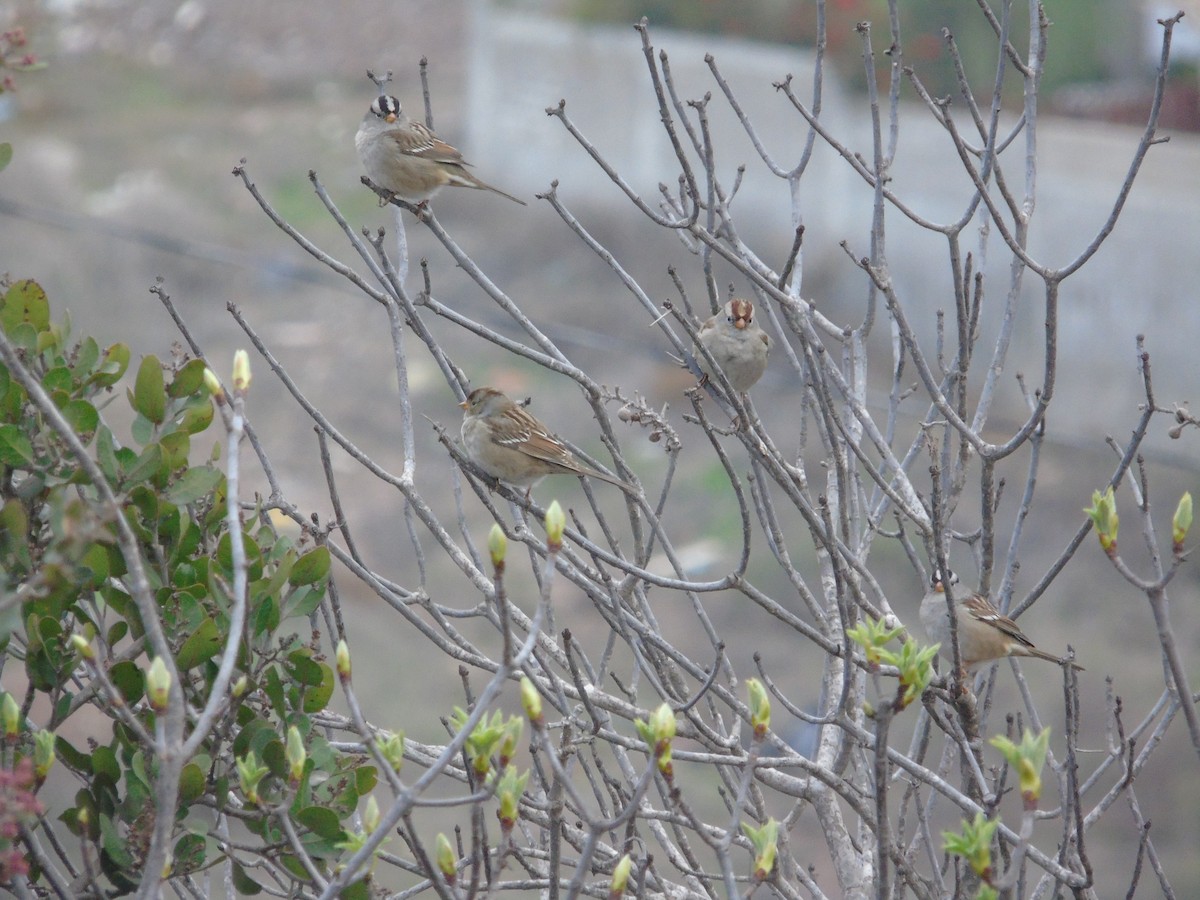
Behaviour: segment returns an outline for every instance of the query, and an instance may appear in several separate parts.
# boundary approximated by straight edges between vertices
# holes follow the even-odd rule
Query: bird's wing
[[[440,139],[425,126],[415,122],[411,122],[405,127],[386,132],[389,139],[393,140],[402,154],[435,162],[463,166],[468,165],[463,159],[460,151]]]

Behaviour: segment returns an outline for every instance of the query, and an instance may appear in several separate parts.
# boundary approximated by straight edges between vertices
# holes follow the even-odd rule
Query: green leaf
[[[192,435],[205,431],[213,421],[214,415],[214,408],[210,398],[204,398],[197,403],[187,406],[183,412],[177,416],[178,428],[183,432]]]
[[[144,673],[135,663],[129,660],[123,660],[114,664],[109,671],[109,676],[128,706],[136,704],[143,697],[145,688]]]
[[[311,586],[306,586],[293,592],[288,598],[283,615],[284,618],[301,617],[307,617],[313,613],[325,597],[324,588],[315,588]]]
[[[102,387],[109,387],[119,381],[126,371],[130,361],[131,354],[128,345],[117,343],[107,348],[99,367],[89,379],[90,382]]]
[[[15,468],[26,468],[32,466],[35,460],[32,444],[29,439],[17,425],[0,425],[0,463]]]
[[[129,468],[125,471],[124,482],[126,487],[138,485],[152,477],[160,469],[163,459],[163,453],[158,444],[154,443],[149,445]]]
[[[90,402],[80,399],[75,399],[67,402],[60,411],[71,427],[85,444],[89,443],[99,424],[100,418],[95,408]]]
[[[162,424],[165,418],[166,402],[166,393],[162,366],[157,357],[151,354],[143,358],[137,373],[132,397],[134,409],[156,425]]]
[[[257,882],[250,878],[242,866],[235,861],[232,864],[232,882],[235,890],[239,896],[253,896],[262,892],[262,886]]]
[[[292,679],[305,686],[312,686],[320,684],[322,679],[321,665],[311,658],[311,651],[305,648],[292,652],[288,657],[288,673]]]
[[[110,482],[115,482],[117,478],[118,468],[115,443],[110,429],[106,426],[100,426],[97,433],[96,446],[96,458],[101,470]]]
[[[54,742],[54,754],[69,768],[89,774],[93,774],[94,770],[92,757],[76,748],[60,736],[56,736]]]
[[[72,371],[77,378],[83,378],[91,375],[94,368],[99,360],[99,347],[95,339],[89,336],[81,341],[74,356]]]
[[[321,546],[314,548],[301,556],[293,567],[289,577],[290,583],[297,586],[316,583],[325,579],[328,575],[330,567],[330,554],[327,547]]]
[[[100,828],[103,848],[115,865],[121,869],[126,870],[133,868],[134,860],[129,850],[128,843],[109,816],[100,815]]]
[[[185,505],[193,503],[210,494],[224,475],[218,470],[207,466],[198,466],[188,470],[166,489],[166,497],[169,502],[176,505]]]
[[[205,778],[203,770],[194,761],[184,767],[181,773],[179,791],[179,805],[186,807],[203,795],[205,788]]]
[[[221,636],[215,622],[210,618],[206,618],[186,640],[177,655],[176,664],[181,671],[186,671],[210,659],[219,653],[222,645]]]
[[[378,779],[378,773],[376,767],[369,765],[360,765],[355,768],[354,773],[357,790],[360,796],[364,796],[374,789]]]
[[[195,871],[203,865],[205,860],[206,842],[204,837],[198,834],[185,834],[176,844],[173,851],[173,875],[180,875]]]
[[[310,688],[305,692],[303,704],[303,711],[311,714],[323,710],[328,703],[334,691],[335,680],[332,668],[324,664],[320,665],[322,678],[320,684],[315,687]]]
[[[163,434],[159,442],[164,454],[165,469],[172,472],[186,467],[188,463],[188,457],[190,449],[190,439],[189,434],[179,431]]]
[[[105,774],[114,784],[120,781],[121,770],[115,753],[112,748],[105,746],[99,746],[92,753],[92,770],[97,774]]]
[[[61,391],[68,392],[74,388],[75,380],[70,370],[64,366],[57,366],[47,371],[42,378],[42,385],[48,392]]]
[[[280,611],[274,595],[266,594],[258,604],[252,619],[252,634],[256,637],[273,634],[280,624]]]
[[[7,142],[0,142],[0,171],[7,167],[13,158],[13,149],[11,143]]]
[[[9,334],[14,335],[19,325],[26,322],[35,329],[34,346],[36,346],[36,332],[44,331],[49,325],[50,314],[48,298],[44,290],[37,282],[30,280],[22,280],[12,285],[5,295],[3,304],[0,308],[0,324]]]
[[[298,821],[314,834],[326,840],[343,840],[345,835],[337,815],[331,810],[317,806],[311,806],[299,811],[296,817]]]
[[[175,374],[168,389],[169,396],[173,398],[180,398],[188,396],[200,390],[203,384],[203,375],[206,365],[202,359],[193,359],[188,362]]]

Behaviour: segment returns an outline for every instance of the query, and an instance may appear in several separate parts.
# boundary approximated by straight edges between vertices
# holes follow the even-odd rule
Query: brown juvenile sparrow
[[[1003,615],[981,593],[969,593],[955,598],[958,638],[962,665],[968,669],[976,665],[1010,656],[1035,657],[1063,665],[1069,661],[1038,649],[1013,620]],[[954,660],[943,576],[935,569],[932,574],[930,590],[925,594],[920,607],[920,619],[929,638],[941,644],[940,653],[945,659]],[[950,586],[959,582],[956,574],[948,572]],[[1071,661],[1072,668],[1083,670],[1082,666]]]
[[[745,393],[762,377],[767,365],[770,343],[769,337],[754,321],[754,305],[746,299],[730,299],[720,313],[710,318],[701,325],[698,334],[699,343],[707,349],[735,390]],[[703,354],[697,354],[697,361],[703,371],[712,376],[710,368]]]
[[[404,114],[397,98],[381,95],[374,101],[365,115],[355,136],[355,145],[367,176],[378,186],[407,201],[415,203],[426,201],[447,184],[492,191],[522,205],[526,203],[478,179],[467,171],[467,164],[458,150],[438,138],[428,127]]]
[[[633,494],[633,487],[617,478],[597,471],[583,464],[534,416],[499,391],[489,387],[480,387],[472,391],[460,405],[465,411],[461,432],[464,447],[470,460],[490,476],[511,485],[528,488],[547,475],[572,475],[598,478]]]

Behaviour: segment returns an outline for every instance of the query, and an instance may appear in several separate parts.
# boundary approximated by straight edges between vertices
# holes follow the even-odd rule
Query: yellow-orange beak
[[[395,114],[389,114],[385,117],[385,121],[389,124],[393,124],[397,118]]]
[[[458,404],[458,407],[464,410],[468,409],[469,405],[468,401],[464,400]]]

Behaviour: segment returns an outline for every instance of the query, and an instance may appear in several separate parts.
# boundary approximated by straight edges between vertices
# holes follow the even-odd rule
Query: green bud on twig
[[[158,713],[164,713],[168,706],[171,683],[171,676],[162,656],[157,656],[151,663],[146,674],[146,687],[147,695],[153,709]]]
[[[294,789],[298,787],[302,779],[307,758],[307,752],[298,728],[294,725],[288,727],[286,746],[286,757],[289,768],[289,784]]]
[[[502,528],[497,524],[493,524],[488,536],[487,546],[494,569],[501,572],[504,566],[507,549],[507,539]]]
[[[749,678],[746,683],[749,695],[751,719],[750,720],[756,742],[764,739],[770,726],[771,707],[768,693],[761,681],[756,678]]]
[[[452,845],[444,833],[439,832],[436,839],[436,858],[438,867],[449,885],[453,885],[456,880],[457,869],[456,864],[456,855]]]
[[[1098,490],[1093,492],[1093,507],[1083,509],[1090,517],[1097,532],[1100,543],[1105,552],[1111,556],[1115,555],[1117,551],[1117,540],[1119,528],[1119,517],[1115,508],[1115,501],[1113,489],[1111,484],[1102,495]]]
[[[1183,552],[1183,545],[1191,526],[1193,519],[1193,505],[1191,493],[1186,490],[1181,497],[1174,515],[1172,522],[1173,552],[1178,556]]]
[[[624,854],[614,868],[610,883],[609,900],[619,900],[624,895],[632,869],[633,861],[629,854]]]
[[[1037,808],[1042,786],[1041,773],[1044,767],[1048,749],[1050,729],[1045,727],[1036,737],[1026,728],[1020,744],[1015,744],[1007,738],[1002,736],[993,737],[989,742],[1001,752],[1009,763],[1018,772],[1020,788],[1026,810],[1033,810]]]
[[[556,552],[561,549],[563,533],[565,528],[565,515],[558,501],[554,500],[547,509],[544,524],[546,531],[548,549],[552,552]]]
[[[544,724],[544,717],[542,709],[542,700],[535,685],[529,677],[523,676],[520,682],[520,690],[522,707],[534,730],[541,730]]]

